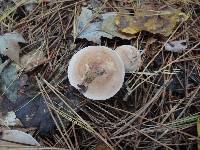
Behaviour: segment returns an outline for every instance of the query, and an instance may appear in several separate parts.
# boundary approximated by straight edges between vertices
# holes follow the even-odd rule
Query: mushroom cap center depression
[[[89,54],[91,55],[85,55],[80,61],[78,65],[78,73],[81,79],[82,79],[82,83],[80,85],[83,87],[88,88],[91,86],[92,89],[98,88],[97,90],[100,88],[102,88],[111,80],[114,73],[116,73],[117,69],[117,66],[115,62],[113,61],[111,56],[105,51],[97,51],[99,52],[91,53]],[[86,88],[85,90],[87,90]],[[83,92],[85,92],[84,90]]]

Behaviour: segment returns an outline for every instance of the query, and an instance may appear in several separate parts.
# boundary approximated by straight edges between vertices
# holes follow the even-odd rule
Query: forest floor
[[[0,0],[0,47],[1,65],[0,69],[1,75],[0,122],[2,135],[5,130],[18,130],[30,134],[41,146],[26,147],[32,144],[19,143],[23,145],[0,144],[0,148],[27,149],[27,148],[38,149],[102,150],[157,149],[189,149],[194,150],[200,148],[200,123],[199,119],[200,105],[200,37],[200,0],[194,0],[69,0],[52,0],[36,1],[25,3],[19,0]],[[99,45],[114,49],[121,45],[134,45],[141,53],[142,65],[138,71],[126,74],[123,86],[117,94],[108,100],[96,101],[88,99],[70,84],[67,77],[68,62],[75,53],[85,47]],[[123,19],[105,22],[102,18],[102,14],[107,14],[111,12],[126,15]],[[173,41],[183,41],[176,49],[166,51],[166,44],[170,44],[174,49]],[[23,38],[9,36],[3,44],[2,40],[5,34],[14,32],[19,33]],[[106,31],[99,31],[99,26],[95,26],[95,22],[104,23]],[[82,26],[80,20],[89,22],[80,33],[79,31]],[[83,8],[87,8],[88,13],[84,14]],[[119,26],[114,25],[118,20]],[[4,49],[6,42],[8,46]],[[92,17],[87,18],[91,13]],[[29,61],[28,65],[23,65]]]

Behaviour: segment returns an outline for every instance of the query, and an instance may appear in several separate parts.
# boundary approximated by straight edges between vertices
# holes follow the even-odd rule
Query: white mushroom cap
[[[119,91],[122,86],[124,81],[125,71],[123,62],[120,57],[116,52],[111,49],[104,46],[90,46],[82,49],[75,54],[71,59],[69,63],[68,70],[68,77],[70,84],[81,91],[85,97],[95,100],[104,100],[108,99],[113,96]]]
[[[126,73],[132,72],[134,71],[138,71],[142,64],[141,55],[138,49],[133,46],[129,45],[123,45],[121,46],[120,46],[115,49],[116,51],[120,56],[124,63]]]

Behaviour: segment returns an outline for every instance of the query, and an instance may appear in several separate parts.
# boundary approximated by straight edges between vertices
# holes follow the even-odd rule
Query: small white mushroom
[[[124,45],[117,47],[115,50],[120,56],[124,63],[126,73],[129,73],[134,71],[138,71],[142,64],[141,54],[140,53],[138,49],[133,46],[129,45]]]
[[[120,57],[116,52],[111,49],[104,46],[90,46],[82,49],[75,54],[71,59],[69,63],[68,70],[68,77],[70,84],[83,93],[84,96],[90,99],[97,100],[104,100],[108,99],[113,96],[119,91],[122,86],[124,81],[125,71],[123,62]]]

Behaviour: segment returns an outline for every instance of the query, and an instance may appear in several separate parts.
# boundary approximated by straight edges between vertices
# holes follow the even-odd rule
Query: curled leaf
[[[22,35],[21,34],[14,31],[14,32],[3,34],[5,35],[0,36],[0,53],[4,55],[7,55],[9,58],[17,63],[19,63],[19,53],[21,52],[20,47],[18,43],[18,42],[25,43],[26,43],[26,42]]]
[[[29,134],[25,133],[21,131],[15,130],[5,130],[2,132],[1,139],[2,140],[4,140],[10,142],[14,142],[19,144],[23,144],[36,146],[40,146],[40,144]],[[1,145],[1,141],[0,143]]]
[[[94,41],[92,42],[100,44],[101,40],[99,39],[102,37],[112,38],[112,35],[109,34],[101,31],[101,22],[99,21],[94,21],[94,15],[91,10],[90,10],[86,8],[82,8],[81,14],[80,15],[77,20],[77,33],[74,34],[77,34],[77,38],[84,38],[88,40],[89,41]]]
[[[75,34],[77,38],[81,38],[82,39],[84,38],[88,40],[88,41],[92,41],[99,44],[101,43],[101,37],[105,37],[111,39],[114,37],[119,37],[123,39],[129,39],[133,38],[133,36],[127,35],[120,33],[115,25],[114,21],[117,14],[116,12],[110,12],[103,14],[99,14],[98,16],[92,13],[92,11],[87,8],[82,8],[81,14],[80,15],[77,19],[76,31],[73,33]]]

